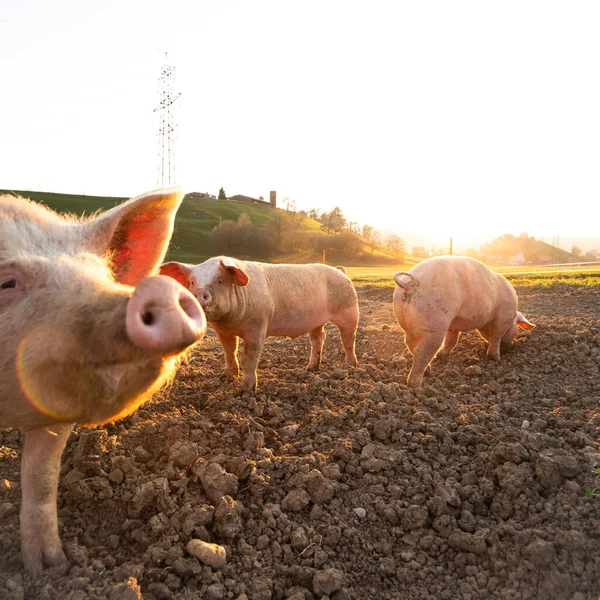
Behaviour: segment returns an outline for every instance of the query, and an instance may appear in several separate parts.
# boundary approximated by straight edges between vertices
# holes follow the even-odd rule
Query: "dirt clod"
[[[225,547],[215,544],[209,543],[196,539],[191,539],[186,546],[187,551],[193,556],[197,558],[204,564],[216,569],[222,567],[227,563],[226,552]]]
[[[334,592],[338,590],[342,587],[344,579],[344,574],[339,570],[335,568],[329,568],[315,573],[312,583],[313,590],[317,596],[329,596]]]

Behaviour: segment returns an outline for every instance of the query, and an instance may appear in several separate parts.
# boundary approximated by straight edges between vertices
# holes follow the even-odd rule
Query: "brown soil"
[[[354,371],[344,368],[337,330],[329,325],[321,373],[307,373],[309,339],[269,339],[259,368],[259,394],[244,400],[216,377],[223,367],[219,343],[209,335],[167,392],[129,418],[101,429],[75,431],[64,452],[58,504],[61,535],[69,561],[65,568],[49,570],[35,582],[26,576],[20,563],[18,538],[20,431],[0,431],[0,598],[99,599],[145,599],[374,599],[592,599],[600,594],[600,498],[589,493],[600,486],[598,440],[600,429],[600,289],[556,286],[519,289],[521,311],[538,326],[532,334],[520,337],[499,364],[483,360],[484,342],[474,333],[464,335],[447,363],[435,362],[421,392],[411,392],[405,386],[411,359],[392,311],[392,288],[359,288],[361,315],[357,346],[360,367]],[[203,565],[185,549],[192,537],[224,545],[228,562],[219,568]]]

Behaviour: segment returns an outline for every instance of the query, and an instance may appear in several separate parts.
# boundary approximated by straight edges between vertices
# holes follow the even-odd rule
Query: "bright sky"
[[[379,227],[459,238],[475,233],[486,236],[526,231],[537,236],[600,236],[600,5],[596,0],[483,2],[343,0],[261,1],[52,0],[4,0],[0,6],[0,67],[2,71],[0,161],[0,188],[132,196],[156,187],[158,78],[165,54],[176,69],[175,91],[183,94],[175,106],[177,179],[184,189],[258,196],[277,190],[278,198],[294,197],[299,208],[341,206],[346,218]]]

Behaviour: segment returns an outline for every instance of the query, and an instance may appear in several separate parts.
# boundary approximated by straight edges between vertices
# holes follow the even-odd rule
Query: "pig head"
[[[26,567],[31,573],[64,560],[57,528],[56,499],[60,459],[66,440],[75,424],[100,424],[130,414],[172,375],[184,350],[201,340],[207,326],[203,311],[193,296],[170,278],[153,274],[164,257],[182,195],[178,190],[157,191],[130,200],[92,218],[84,219],[59,215],[41,205],[18,197],[0,195],[0,426],[24,429],[22,460],[21,550]]]

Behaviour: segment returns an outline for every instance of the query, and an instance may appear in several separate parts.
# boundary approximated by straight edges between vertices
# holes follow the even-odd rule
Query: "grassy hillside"
[[[508,262],[511,256],[515,256],[521,251],[527,263],[533,264],[556,263],[566,263],[575,261],[578,259],[569,252],[553,246],[545,242],[523,234],[518,237],[511,234],[506,234],[481,247],[481,251],[488,255],[494,255],[500,258],[504,262]]]
[[[116,197],[91,196],[40,192],[12,190],[0,190],[0,195],[5,193],[19,195],[41,203],[58,212],[66,212],[81,215],[89,215],[101,209],[105,210],[123,202],[127,198]]]
[[[222,201],[209,198],[188,197],[184,199],[177,215],[175,230],[172,240],[168,258],[194,263],[200,262],[210,257],[211,253],[208,235],[220,222],[225,220],[236,221],[242,213],[246,213],[254,225],[265,227],[269,226],[274,217],[275,212],[281,214],[287,212],[282,209],[273,209],[268,206],[235,201]],[[300,230],[307,230],[320,231],[320,224],[312,219],[304,219],[300,225]]]
[[[222,221],[237,221],[241,213],[246,213],[254,225],[261,227],[269,227],[275,218],[288,214],[284,209],[273,209],[269,206],[235,201],[221,201],[206,197],[199,197],[195,195],[187,195],[177,214],[174,232],[167,256],[167,260],[179,260],[184,262],[197,263],[209,258],[212,254],[209,238],[209,233]],[[0,190],[0,193],[17,194],[41,203],[58,212],[67,212],[79,215],[89,215],[101,209],[108,209],[126,200],[121,197],[107,197],[11,190]],[[363,249],[366,259],[373,263],[388,262],[392,259],[386,256],[386,249],[380,245],[374,246],[373,253],[365,239]],[[321,224],[313,219],[302,218],[298,230],[326,235],[321,229]],[[294,260],[303,259],[300,256],[290,258]],[[280,256],[280,260],[288,259]],[[400,257],[397,262],[403,262]]]

